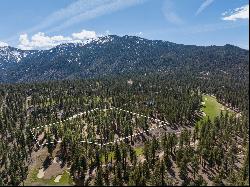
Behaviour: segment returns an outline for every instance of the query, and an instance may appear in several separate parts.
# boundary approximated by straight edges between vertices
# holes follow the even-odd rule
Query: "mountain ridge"
[[[125,38],[127,37],[132,38],[136,38],[144,40],[153,41],[158,41],[165,42],[173,44],[189,46],[202,47],[206,48],[207,47],[224,47],[228,46],[237,48],[248,51],[250,50],[246,49],[245,49],[235,45],[231,44],[217,45],[204,45],[186,44],[182,44],[169,41],[165,40],[155,40],[144,38],[138,36],[126,35],[122,36],[114,35],[109,35],[105,36],[101,36],[97,38],[99,39],[101,38],[114,37]],[[11,48],[9,49],[19,50],[24,52],[31,51],[35,52],[36,51],[47,51],[52,49],[55,48],[62,46],[73,45],[81,45],[86,43],[84,42],[80,42],[72,43],[74,42],[69,42],[67,43],[63,43],[48,49],[34,49],[30,50],[22,49],[17,47],[11,46],[0,46],[0,50],[2,49]],[[86,41],[96,41],[98,40],[93,40],[91,39]]]
[[[88,78],[100,76],[128,73],[162,72],[190,70],[195,72],[206,71],[209,69],[221,69],[224,71],[234,71],[240,67],[244,69],[249,65],[249,51],[233,45],[227,44],[223,46],[202,46],[178,44],[172,42],[159,40],[152,40],[146,39],[136,36],[123,36],[109,35],[81,43],[69,43],[61,44],[48,50],[22,50],[17,48],[9,47],[0,48],[0,82],[29,82],[49,80],[84,78]]]

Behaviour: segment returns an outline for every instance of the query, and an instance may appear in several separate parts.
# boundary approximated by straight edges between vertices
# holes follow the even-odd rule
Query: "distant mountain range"
[[[11,47],[0,47],[0,82],[4,83],[9,82],[27,82],[51,80],[82,78],[89,78],[101,76],[112,75],[154,72],[170,73],[178,71],[181,72],[191,72],[198,75],[208,72],[213,73],[223,72],[235,76],[249,76],[249,51],[232,45],[218,46],[201,46],[177,44],[171,42],[158,40],[150,40],[134,36],[123,36],[109,35],[83,43],[70,43],[57,46],[49,50],[22,50]]]

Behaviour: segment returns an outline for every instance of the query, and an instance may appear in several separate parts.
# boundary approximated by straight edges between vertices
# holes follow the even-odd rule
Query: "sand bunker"
[[[220,109],[220,110],[224,111],[225,109],[223,105]]]
[[[40,169],[37,175],[37,178],[43,178],[45,173],[43,168],[41,169]]]
[[[57,162],[58,158],[56,156],[53,160],[53,163],[58,163],[58,160]]]
[[[58,175],[54,180],[54,182],[58,183],[60,180],[62,176],[63,175]]]
[[[61,162],[60,159],[57,157],[56,156],[53,160],[53,163],[56,164],[62,164],[62,160]]]

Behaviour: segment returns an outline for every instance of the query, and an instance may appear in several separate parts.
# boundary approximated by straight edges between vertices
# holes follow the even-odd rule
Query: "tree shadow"
[[[179,127],[175,124],[171,124],[169,127],[173,130],[177,130],[178,128]]]
[[[62,160],[61,159],[60,167],[62,168],[66,165],[66,161]]]
[[[172,162],[175,162],[176,160],[176,158],[175,154],[171,153]]]
[[[50,157],[51,156],[47,156],[43,163],[43,167],[45,171],[51,164],[51,160],[52,161]]]
[[[168,171],[171,176],[175,178],[176,176],[175,172],[172,168],[168,168]]]
[[[144,134],[140,134],[142,141],[145,142],[147,140]]]

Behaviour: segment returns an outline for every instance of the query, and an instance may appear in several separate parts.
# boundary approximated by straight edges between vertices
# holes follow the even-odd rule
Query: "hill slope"
[[[0,50],[0,82],[22,82],[39,81],[60,79],[89,78],[100,76],[122,74],[132,73],[161,72],[167,73],[174,72],[191,72],[198,75],[209,72],[217,74],[219,72],[229,73],[233,76],[246,78],[248,75],[249,51],[231,45],[219,46],[211,46],[207,47],[177,44],[165,41],[155,40],[149,40],[133,36],[125,36],[121,37],[114,35],[102,37],[84,44],[63,44],[49,50],[39,51],[25,51],[9,47]]]

